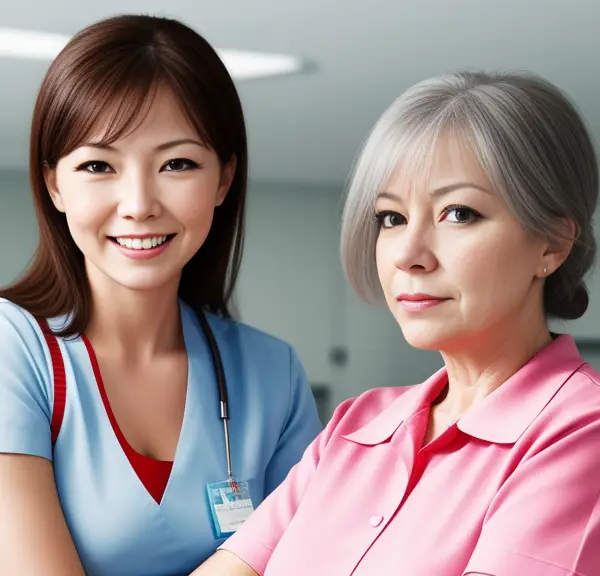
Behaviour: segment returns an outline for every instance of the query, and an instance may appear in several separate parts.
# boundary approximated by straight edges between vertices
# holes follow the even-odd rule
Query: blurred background
[[[419,383],[442,364],[438,354],[410,349],[388,312],[363,304],[346,285],[338,258],[339,223],[346,181],[357,151],[373,123],[392,100],[413,83],[430,76],[458,69],[530,70],[539,73],[566,91],[582,112],[595,137],[600,143],[600,3],[596,0],[256,0],[144,0],[106,0],[92,3],[79,0],[25,0],[3,3],[0,20],[0,285],[12,281],[26,266],[37,243],[37,231],[27,176],[28,134],[35,95],[57,45],[84,26],[103,17],[128,12],[175,16],[195,28],[222,52],[236,80],[243,101],[249,130],[251,179],[248,204],[246,250],[236,299],[241,320],[284,338],[296,348],[312,382],[325,421],[339,402],[372,387]],[[583,319],[555,329],[574,333],[586,358],[600,370],[600,277],[590,275],[591,305]],[[46,37],[38,48],[33,35],[17,51],[9,48],[16,30],[61,35]],[[272,60],[264,63],[239,51],[298,58],[299,64],[284,60],[278,73]]]

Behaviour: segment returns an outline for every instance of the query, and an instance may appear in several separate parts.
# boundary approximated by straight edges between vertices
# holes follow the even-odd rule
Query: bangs
[[[369,154],[366,149],[364,154],[366,165],[365,182],[362,189],[370,192],[369,203],[373,206],[378,197],[389,185],[392,179],[399,178],[403,185],[412,189],[426,189],[429,184],[431,173],[439,155],[450,143],[465,150],[472,150],[471,139],[464,128],[459,127],[453,114],[449,111],[444,111],[425,121],[421,118],[403,118],[393,125],[388,125],[388,129],[380,135],[373,134],[373,138],[376,142],[376,149]]]
[[[109,75],[103,70],[98,71],[94,70],[77,78],[77,83],[63,88],[67,95],[60,98],[61,110],[55,110],[61,119],[56,139],[42,138],[49,146],[45,159],[51,166],[55,166],[59,159],[69,154],[84,143],[91,142],[98,145],[109,145],[133,132],[144,122],[154,103],[160,89],[168,89],[180,104],[181,111],[196,130],[201,141],[211,144],[201,120],[189,113],[190,106],[186,105],[191,98],[173,76],[169,75],[155,60],[145,53],[139,53],[117,65],[113,74]],[[102,75],[103,82],[98,81],[98,74]]]
[[[375,189],[377,193],[376,200],[378,195],[386,190],[392,179],[399,179],[404,187],[412,189],[422,189],[427,186],[430,179],[430,174],[440,146],[441,136],[431,129],[417,133],[407,133],[400,135],[391,147],[385,147],[389,151],[386,157],[383,153],[380,160],[383,164],[381,181]]]
[[[64,152],[64,156],[83,143],[91,140],[96,144],[103,146],[109,145],[122,138],[134,132],[145,120],[155,100],[158,89],[158,84],[152,84],[147,87],[138,84],[127,87],[122,95],[109,95],[95,108],[95,112],[88,117],[85,128],[77,134],[77,138],[69,142],[71,150]],[[79,125],[84,127],[83,118]],[[81,112],[85,114],[85,110]]]

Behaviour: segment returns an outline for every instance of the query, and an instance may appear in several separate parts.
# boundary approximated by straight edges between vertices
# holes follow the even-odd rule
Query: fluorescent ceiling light
[[[244,79],[287,74],[298,72],[301,68],[301,61],[297,58],[289,55],[251,52],[236,50],[217,50],[227,68],[232,76],[237,79]]]
[[[294,73],[299,71],[302,67],[301,61],[297,58],[288,55],[251,52],[236,50],[218,50],[217,51],[233,78],[238,80]],[[0,57],[51,60],[58,54],[71,38],[64,35],[6,28],[0,28]]]
[[[67,36],[57,34],[43,33],[26,30],[20,30],[5,28],[0,28],[0,56],[5,57],[10,57],[34,59],[53,59],[69,40]]]

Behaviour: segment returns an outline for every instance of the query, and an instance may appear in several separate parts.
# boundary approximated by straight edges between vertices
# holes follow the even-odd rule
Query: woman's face
[[[380,228],[376,249],[378,273],[387,303],[401,327],[406,340],[414,346],[427,349],[450,350],[483,342],[484,338],[497,339],[514,335],[524,323],[545,322],[542,304],[543,277],[556,269],[560,263],[558,255],[551,253],[545,241],[531,238],[524,230],[499,194],[495,192],[472,152],[455,142],[440,142],[426,185],[413,185],[405,180],[400,167],[375,203]]]
[[[215,208],[225,199],[235,171],[235,161],[223,167],[214,151],[203,144],[170,92],[162,89],[158,94],[148,114],[134,131],[108,146],[97,146],[103,132],[59,160],[55,170],[47,170],[46,181],[55,207],[65,214],[72,237],[84,256],[90,282],[109,280],[129,289],[151,290],[170,283],[178,283],[183,267],[201,247],[209,233]]]

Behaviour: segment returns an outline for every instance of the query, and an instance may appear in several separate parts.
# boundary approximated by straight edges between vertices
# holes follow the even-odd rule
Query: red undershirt
[[[133,469],[146,489],[158,504],[161,502],[173,467],[173,461],[161,461],[140,454],[133,449],[127,441],[119,427],[110,405],[102,379],[96,355],[88,339],[84,335],[83,339],[89,355],[101,397],[110,422],[114,432],[121,446]]]

